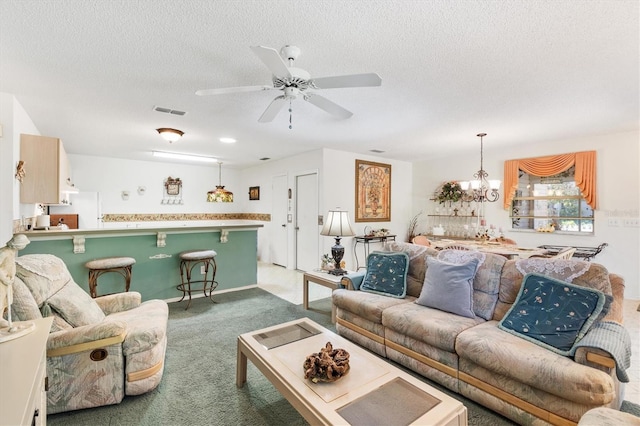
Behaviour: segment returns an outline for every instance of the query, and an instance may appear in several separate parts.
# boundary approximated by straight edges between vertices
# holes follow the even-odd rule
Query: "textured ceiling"
[[[15,94],[42,134],[63,138],[68,153],[150,160],[151,149],[216,156],[233,168],[259,163],[261,157],[280,158],[323,147],[368,154],[373,149],[385,151],[380,157],[411,161],[478,148],[476,133],[486,131],[485,148],[635,130],[639,124],[639,10],[638,1],[421,1],[329,1],[61,0],[52,1],[0,0],[0,91]],[[272,123],[258,123],[259,116],[279,92],[269,91],[199,97],[194,92],[199,89],[270,84],[270,72],[248,47],[256,44],[279,49],[286,44],[297,45],[303,52],[294,65],[315,77],[372,72],[382,76],[382,87],[322,90],[322,95],[355,113],[350,119],[337,119],[299,98],[293,104],[291,131],[286,107]],[[169,146],[153,129],[171,126],[185,131],[183,139]],[[182,117],[154,112],[154,105],[188,112]],[[229,146],[217,140],[226,135],[239,140]]]

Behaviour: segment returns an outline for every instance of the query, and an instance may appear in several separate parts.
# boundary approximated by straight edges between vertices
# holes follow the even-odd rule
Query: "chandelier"
[[[463,191],[462,200],[468,202],[472,201],[481,203],[486,202],[496,202],[499,198],[500,180],[488,180],[488,174],[483,168],[483,138],[487,133],[480,133],[476,135],[480,138],[481,147],[480,156],[480,170],[473,175],[474,180],[460,182],[460,186]]]
[[[217,185],[215,190],[212,190],[207,193],[207,202],[233,202],[233,193],[223,188],[225,187],[221,185],[221,168],[222,162],[218,162],[219,168],[219,185]]]

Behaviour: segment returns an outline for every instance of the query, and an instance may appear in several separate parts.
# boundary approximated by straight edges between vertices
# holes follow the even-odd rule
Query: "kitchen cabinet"
[[[25,176],[20,187],[20,203],[63,204],[68,203],[68,192],[76,192],[71,185],[69,163],[62,142],[59,138],[33,135],[21,134],[20,151],[20,160],[24,161]]]

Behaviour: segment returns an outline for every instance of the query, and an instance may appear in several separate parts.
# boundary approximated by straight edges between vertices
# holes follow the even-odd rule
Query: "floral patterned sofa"
[[[120,403],[125,395],[138,395],[154,389],[160,382],[163,374],[167,335],[168,307],[166,302],[158,300],[141,301],[141,295],[136,292],[119,293],[92,299],[85,290],[75,283],[63,261],[56,256],[45,254],[32,254],[16,258],[16,276],[13,286],[13,297],[12,312],[15,320],[24,321],[53,315],[54,319],[47,345],[47,373],[48,379],[47,406],[48,414]]]
[[[367,292],[342,289],[334,291],[332,298],[336,311],[336,328],[338,333],[384,357],[394,361],[521,424],[551,424],[564,425],[577,424],[583,414],[596,407],[620,408],[623,397],[624,366],[616,363],[610,353],[598,348],[576,347],[570,356],[560,354],[502,329],[501,322],[518,298],[523,279],[531,272],[543,272],[553,278],[569,282],[576,286],[599,290],[606,298],[606,305],[594,324],[608,324],[619,327],[625,335],[626,331],[621,325],[624,282],[620,276],[608,272],[603,266],[579,260],[555,260],[551,259],[511,260],[489,253],[484,254],[472,280],[472,314],[464,316],[416,303],[422,297],[428,270],[437,258],[449,255],[448,260],[455,264],[457,250],[439,252],[433,249],[408,243],[388,242],[384,250],[402,252],[409,255],[406,296],[401,298]],[[362,272],[345,277],[356,290],[360,287],[366,273]],[[604,330],[605,338],[620,339],[616,334]],[[594,325],[581,341],[587,341]],[[439,293],[450,296],[447,289]]]

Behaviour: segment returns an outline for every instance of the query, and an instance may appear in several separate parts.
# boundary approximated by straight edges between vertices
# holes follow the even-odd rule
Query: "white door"
[[[319,267],[320,262],[319,247],[318,202],[317,173],[309,173],[311,174],[300,175],[296,177],[295,200],[296,236],[295,234],[296,250],[296,269],[306,271],[310,271]]]
[[[269,242],[270,258],[272,263],[278,265],[286,267],[288,263],[288,225],[287,221],[288,207],[288,202],[287,175],[275,176],[272,181],[272,195],[273,199],[272,208],[271,237]]]

